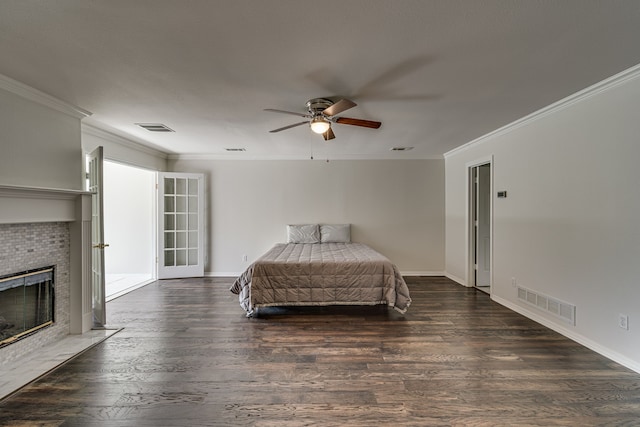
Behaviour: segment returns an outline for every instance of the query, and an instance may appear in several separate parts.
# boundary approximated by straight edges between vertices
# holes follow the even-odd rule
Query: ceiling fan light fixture
[[[323,133],[327,132],[330,127],[330,123],[328,121],[321,117],[315,117],[310,121],[310,125],[311,129],[314,133],[321,134],[325,134]]]

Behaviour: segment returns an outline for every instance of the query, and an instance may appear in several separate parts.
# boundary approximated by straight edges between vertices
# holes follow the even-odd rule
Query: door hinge
[[[476,270],[477,272],[478,268],[478,264],[474,264],[474,270]]]

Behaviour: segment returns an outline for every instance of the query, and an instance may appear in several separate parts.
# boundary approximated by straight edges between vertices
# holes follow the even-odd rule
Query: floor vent
[[[573,305],[519,286],[517,287],[518,295],[518,299],[537,308],[552,314],[569,323],[575,326],[575,317],[576,307]]]

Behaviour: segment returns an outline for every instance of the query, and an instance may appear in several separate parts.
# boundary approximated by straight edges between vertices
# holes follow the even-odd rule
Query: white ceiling
[[[312,150],[320,158],[433,158],[634,65],[640,63],[640,1],[634,0],[209,0],[0,0],[0,73],[94,113],[88,123],[172,154],[201,154],[223,158],[307,158]],[[309,98],[343,95],[359,105],[341,115],[384,122],[379,130],[335,124],[336,139],[327,143],[304,126],[273,134],[267,131],[303,120],[293,116],[264,112],[264,107],[303,112]],[[151,133],[133,125],[140,122],[162,123],[177,131],[169,134]],[[390,152],[393,146],[412,146],[412,151]],[[224,148],[247,148],[245,153],[229,154]]]

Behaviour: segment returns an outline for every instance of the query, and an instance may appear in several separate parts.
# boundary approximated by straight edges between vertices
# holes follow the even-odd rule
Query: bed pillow
[[[324,224],[320,226],[320,235],[322,243],[350,243],[350,224]]]
[[[302,225],[287,225],[287,243],[320,243],[320,235],[319,228],[318,224],[306,224]]]

